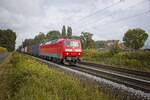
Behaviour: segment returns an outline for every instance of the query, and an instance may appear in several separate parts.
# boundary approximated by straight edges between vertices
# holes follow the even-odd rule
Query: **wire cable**
[[[106,19],[106,17],[101,18],[101,20],[97,21],[98,22],[94,21],[93,23],[88,23],[88,27],[94,26],[100,24],[101,22],[103,22],[104,19]],[[137,6],[137,5],[145,2],[145,0],[142,1],[128,7],[128,8],[131,8]],[[114,15],[114,13],[109,14],[110,17],[112,17],[112,15]],[[99,17],[97,20],[100,19]],[[86,23],[84,23],[85,26],[87,26],[85,25]],[[95,23],[94,25],[92,24]],[[96,22],[96,23],[95,22]],[[78,28],[78,27],[77,28]]]
[[[95,12],[83,17],[84,18],[79,19],[79,21],[87,19],[89,17],[96,15],[96,14],[101,12],[116,5],[117,5],[123,1],[124,0],[120,0],[120,1],[114,3],[102,9],[95,11]]]

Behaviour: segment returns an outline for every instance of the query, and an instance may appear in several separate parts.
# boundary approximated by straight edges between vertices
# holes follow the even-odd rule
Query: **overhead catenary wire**
[[[93,26],[98,24],[104,20],[105,19],[107,18],[105,17],[101,17],[103,18],[99,18],[91,23],[84,23],[85,26],[87,26],[85,24],[88,24],[88,27]],[[128,7],[129,8],[131,8],[137,6],[137,5],[145,2],[145,0],[142,0],[142,1]],[[107,16],[111,16],[111,17],[115,14],[113,13],[112,13]],[[100,20],[99,21],[99,19],[100,19]],[[97,20],[98,20],[98,21],[97,22]],[[96,22],[96,23],[95,24],[95,22]],[[93,25],[93,24],[94,24],[95,25]]]
[[[87,19],[89,17],[96,15],[98,13],[102,12],[107,9],[119,4],[120,3],[125,0],[120,0],[116,2],[108,6],[107,6],[102,9],[101,9],[89,14],[90,15],[85,16],[82,18],[77,21],[79,21]]]
[[[142,16],[146,14],[150,13],[150,11],[148,9],[147,11],[139,13],[135,15],[127,17],[117,20],[114,21],[109,23],[101,24],[104,26],[97,28],[97,32],[98,31],[103,30],[104,28],[108,28],[104,25],[108,25],[106,26],[113,24],[114,24],[128,20],[134,19],[134,18]],[[97,27],[91,27],[90,29],[96,28]],[[85,31],[85,27],[84,29],[81,31]],[[87,28],[86,27],[86,29],[87,29]],[[96,30],[95,29],[95,31],[96,31]]]
[[[111,5],[105,7],[96,11],[89,14],[85,16],[84,16],[76,21],[76,22],[71,24],[71,25],[76,23],[77,22],[81,22],[86,20],[86,19],[95,15],[98,13],[100,13],[106,10],[107,9],[117,5],[122,2],[126,0],[120,0],[116,2],[111,4]]]
[[[105,25],[108,25],[121,22],[123,21],[130,20],[137,17],[142,16],[146,14],[150,13],[150,10],[147,10],[147,11],[139,13],[135,15],[123,18],[122,19],[116,20],[110,23],[106,23],[102,25],[105,27]],[[93,26],[92,28],[94,28]],[[101,26],[101,28],[102,28],[102,27]]]
[[[134,17],[138,16],[142,16],[140,14],[144,13],[148,13],[150,11],[145,11],[147,12],[144,12],[131,16],[119,19],[120,20],[115,20],[117,21],[118,21],[118,22],[122,20],[127,20],[125,19],[130,18],[136,16]],[[85,24],[85,28],[82,29],[89,29],[89,27],[94,28],[90,26],[95,26],[95,24],[93,25],[94,24],[89,24],[86,26]],[[100,26],[104,27],[102,26],[110,24],[110,23],[105,23],[107,24],[101,24]],[[144,1],[136,3],[137,6],[138,4],[143,2]],[[117,22],[112,21],[114,22],[111,22],[111,24],[115,23]],[[128,8],[135,6],[136,5],[133,5]],[[97,26],[98,21],[96,24]],[[100,21],[101,21],[101,20],[100,19]],[[105,27],[106,27],[107,26],[105,26]],[[80,29],[81,31],[81,28]]]

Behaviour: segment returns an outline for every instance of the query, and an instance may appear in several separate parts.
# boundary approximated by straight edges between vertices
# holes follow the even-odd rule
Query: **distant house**
[[[97,41],[95,42],[96,44],[96,46],[99,50],[104,51],[108,50],[114,47],[114,45],[117,45],[118,47],[119,40],[109,40],[103,41],[105,40],[101,41]]]
[[[111,48],[115,45],[118,45],[119,41],[120,40],[107,40],[105,43],[106,48]]]
[[[127,48],[123,42],[122,42],[118,44],[119,46],[119,48],[123,49],[127,49]]]

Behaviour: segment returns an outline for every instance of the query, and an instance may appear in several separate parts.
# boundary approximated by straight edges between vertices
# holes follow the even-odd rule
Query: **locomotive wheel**
[[[63,62],[64,65],[70,65],[70,63],[65,60],[67,59],[64,59]]]
[[[62,63],[65,65],[76,65],[77,62],[75,61],[71,62],[73,61],[67,61],[64,59]]]
[[[61,59],[57,59],[57,63],[61,63]]]
[[[76,65],[77,62],[75,60],[74,62],[70,62],[70,65]]]

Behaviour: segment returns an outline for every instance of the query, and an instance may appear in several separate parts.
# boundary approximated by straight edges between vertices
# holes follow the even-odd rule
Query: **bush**
[[[134,52],[129,52],[125,55],[129,58],[127,59],[131,59],[144,60],[150,60],[150,52],[148,51],[132,51]]]
[[[104,52],[93,49],[88,49],[84,51],[83,59],[87,61],[93,61],[97,63],[112,65],[113,65],[117,67],[123,67],[136,70],[149,71],[150,71],[150,52],[148,51],[120,51],[116,53],[112,53],[112,51],[110,51]]]
[[[104,52],[106,51],[99,51],[95,49],[87,49],[85,51],[84,50],[83,59],[87,60],[98,61],[96,60],[101,61],[103,61],[112,56],[113,55],[110,51]]]
[[[3,47],[0,47],[0,54],[3,53],[7,52],[7,49]]]

